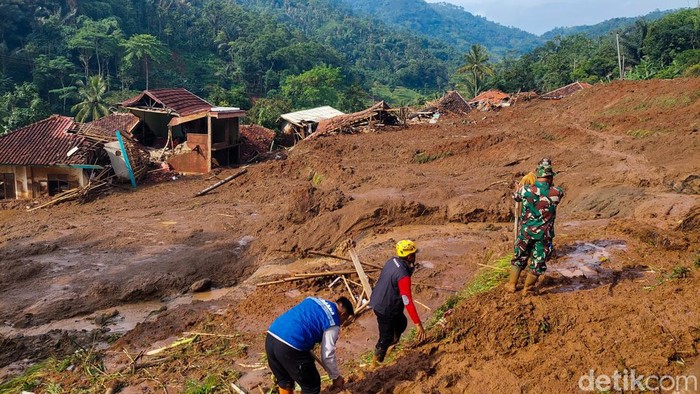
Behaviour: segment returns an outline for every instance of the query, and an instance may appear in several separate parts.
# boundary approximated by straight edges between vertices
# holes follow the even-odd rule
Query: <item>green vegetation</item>
[[[655,131],[646,129],[638,129],[634,130],[631,130],[627,132],[628,135],[632,137],[641,139],[649,137],[657,134]]]
[[[214,392],[218,387],[222,387],[223,384],[220,384],[218,380],[215,376],[208,375],[202,382],[188,380],[186,384],[184,394],[209,394]]]
[[[670,280],[675,280],[687,278],[690,276],[690,270],[688,267],[680,266],[676,266],[678,267],[674,267],[669,277]]]
[[[482,45],[499,57],[509,53],[522,55],[544,41],[535,35],[516,28],[503,26],[467,12],[462,7],[444,2],[433,2],[429,3],[421,0],[401,0],[387,1],[365,0],[342,0],[352,9],[368,17],[376,18],[390,25],[422,34],[429,37],[436,37],[452,45],[461,51],[468,51],[472,45]]]
[[[700,269],[700,252],[698,252],[695,256],[693,262],[693,264],[696,269]]]
[[[460,292],[456,295],[451,297],[439,308],[434,313],[431,319],[426,323],[426,329],[435,326],[444,316],[446,312],[452,309],[463,301],[496,288],[504,279],[508,277],[512,255],[507,255],[497,259],[493,264],[484,264],[492,267],[482,269],[468,285]],[[490,254],[485,257],[484,262],[490,262]]]
[[[321,105],[331,105],[347,113],[361,109],[380,98],[394,105],[416,105],[456,87],[470,97],[485,89],[496,88],[509,92],[537,90],[542,93],[575,81],[605,82],[619,77],[614,33],[619,32],[627,79],[672,78],[682,76],[700,76],[700,13],[699,7],[630,23],[615,24],[607,34],[556,35],[546,42],[528,33],[494,24],[449,4],[429,4],[419,0],[402,0],[388,8],[386,2],[325,0],[207,0],[163,2],[134,0],[37,0],[0,2],[0,134],[56,113],[71,115],[87,120],[102,116],[106,109],[145,88],[184,87],[218,105],[238,106],[249,111],[249,121],[273,128],[280,113]],[[657,105],[669,107],[686,105],[687,99],[676,102],[670,99]]]
[[[616,47],[615,34],[619,32],[621,49],[625,60],[624,69],[627,79],[671,78],[696,75],[700,57],[700,8],[692,8],[668,14],[657,20],[651,21],[641,19],[632,25],[626,25],[609,33],[592,38],[584,34],[557,36],[531,52],[518,58],[507,57],[495,66],[495,76],[488,81],[488,85],[508,92],[536,90],[543,93],[576,81],[583,81],[591,83],[604,82],[619,78],[619,70]]]

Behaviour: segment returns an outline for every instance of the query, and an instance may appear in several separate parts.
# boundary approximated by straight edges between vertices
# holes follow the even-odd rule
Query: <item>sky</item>
[[[473,14],[482,16],[492,21],[508,26],[513,26],[538,35],[546,32],[556,27],[564,27],[595,24],[616,17],[632,17],[644,15],[652,11],[674,9],[684,7],[698,7],[700,0],[426,0],[430,2],[446,2],[462,6],[467,11]]]

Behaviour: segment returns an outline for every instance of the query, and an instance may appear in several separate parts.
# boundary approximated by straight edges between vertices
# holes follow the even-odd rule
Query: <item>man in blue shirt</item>
[[[289,310],[274,320],[268,331],[265,346],[269,366],[277,380],[280,394],[293,394],[295,381],[302,389],[302,394],[316,394],[320,393],[321,382],[319,374],[314,364],[315,360],[312,353],[315,344],[321,343],[321,361],[333,382],[333,388],[340,389],[344,386],[344,379],[340,374],[336,363],[335,354],[336,343],[339,335],[340,327],[349,317],[354,315],[353,304],[345,297],[340,297],[335,303],[315,297],[308,297],[299,304]]]

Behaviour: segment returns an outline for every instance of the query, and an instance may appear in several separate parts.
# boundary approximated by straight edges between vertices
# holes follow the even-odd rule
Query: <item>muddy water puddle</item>
[[[547,275],[554,274],[555,282],[563,281],[551,292],[563,292],[578,291],[593,288],[611,282],[615,272],[608,266],[611,256],[617,252],[625,251],[627,247],[626,242],[619,240],[599,240],[590,242],[580,242],[569,245],[559,250],[559,258],[554,262],[549,264]],[[559,275],[562,279],[556,279]]]
[[[87,316],[52,321],[46,324],[27,328],[15,328],[9,325],[0,325],[0,335],[11,337],[19,335],[30,336],[42,335],[54,330],[73,331],[92,330],[103,326],[109,329],[111,333],[122,334],[131,330],[138,324],[156,316],[160,313],[177,307],[181,305],[186,305],[196,302],[203,302],[217,300],[228,294],[232,288],[222,288],[204,292],[183,295],[161,301],[148,301],[121,305],[97,311]]]

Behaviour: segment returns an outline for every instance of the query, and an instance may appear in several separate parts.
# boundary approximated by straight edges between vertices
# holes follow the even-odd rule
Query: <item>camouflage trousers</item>
[[[547,239],[537,240],[526,238],[520,235],[517,240],[514,247],[514,256],[511,262],[512,265],[524,269],[528,264],[528,259],[530,260],[529,269],[535,275],[541,275],[545,273],[547,269],[546,263],[551,257],[553,249],[553,244],[551,239]]]

